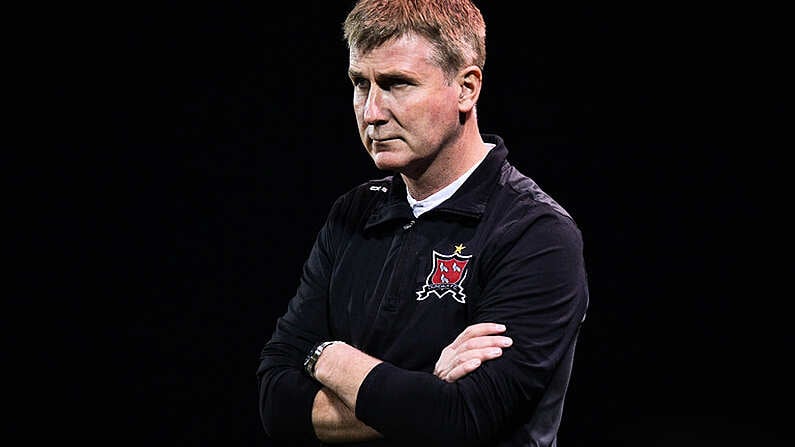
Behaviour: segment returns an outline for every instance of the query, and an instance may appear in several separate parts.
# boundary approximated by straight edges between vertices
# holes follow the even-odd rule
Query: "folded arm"
[[[458,364],[454,367],[437,365],[435,374],[407,370],[375,358],[348,345],[336,344],[326,349],[317,364],[317,379],[353,411],[356,417],[388,438],[410,442],[417,439],[465,445],[475,445],[512,431],[531,420],[552,380],[560,378],[559,368],[565,369],[587,307],[587,290],[577,231],[559,227],[545,234],[559,236],[558,241],[549,237],[538,246],[513,246],[502,255],[501,268],[492,275],[474,313],[477,320],[505,322],[514,344],[494,361],[483,363],[477,358],[466,359],[456,354]],[[451,382],[445,376],[474,368]]]
[[[325,386],[318,392],[313,405],[312,418],[314,429],[319,439],[327,443],[361,441],[380,438],[380,433],[355,417],[356,399],[359,387],[371,370],[382,361],[343,343],[335,343],[324,350],[315,368],[316,379]],[[436,364],[434,375],[448,382],[454,382],[473,371],[484,362],[499,357],[502,353],[502,349],[510,346],[512,342],[511,338],[497,335],[505,331],[505,326],[491,323],[480,323],[468,327],[449,345],[443,350]]]

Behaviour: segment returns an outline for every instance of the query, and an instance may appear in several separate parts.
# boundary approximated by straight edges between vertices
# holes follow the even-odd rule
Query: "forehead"
[[[379,72],[388,71],[402,71],[423,73],[434,69],[441,70],[432,60],[433,46],[427,39],[411,35],[405,35],[395,39],[391,40],[368,52],[364,53],[352,47],[349,53],[349,68],[351,72],[363,73],[371,71]]]

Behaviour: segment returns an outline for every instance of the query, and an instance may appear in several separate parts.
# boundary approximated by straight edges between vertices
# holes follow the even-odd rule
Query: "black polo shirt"
[[[356,417],[382,433],[386,439],[356,445],[444,445],[547,446],[555,444],[578,333],[588,307],[588,292],[581,233],[569,214],[531,180],[507,162],[508,150],[499,135],[483,135],[484,141],[496,145],[456,193],[437,207],[415,218],[407,201],[405,185],[398,174],[363,184],[337,198],[304,266],[298,289],[264,348],[258,372],[262,423],[272,438],[317,444],[311,422],[311,406],[320,385],[303,373],[302,362],[315,342],[340,339],[383,361],[365,378],[357,397]],[[431,374],[441,352],[465,327],[478,322],[504,323],[514,343],[500,358],[488,361],[455,383],[447,383]]]

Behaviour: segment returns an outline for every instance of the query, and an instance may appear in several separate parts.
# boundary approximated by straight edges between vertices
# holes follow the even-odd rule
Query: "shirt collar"
[[[452,196],[463,184],[482,162],[488,154],[488,151],[483,157],[463,174],[454,181],[440,190],[434,193],[422,200],[417,200],[412,197],[407,188],[406,192],[407,200],[412,209],[413,214],[417,217],[426,212],[434,208]],[[489,151],[496,145],[492,143],[485,143]]]
[[[507,159],[508,151],[501,136],[493,134],[482,134],[485,143],[495,145],[481,162],[458,187],[451,196],[435,207],[435,211],[451,213],[472,218],[479,219],[485,210],[487,201],[498,184],[497,180],[500,174],[502,166]],[[414,218],[411,207],[406,199],[406,187],[400,175],[392,175],[390,190],[385,201],[375,207],[365,226],[366,229],[393,219],[409,220]]]

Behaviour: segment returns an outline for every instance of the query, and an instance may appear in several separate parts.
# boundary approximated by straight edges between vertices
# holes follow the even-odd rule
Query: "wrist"
[[[317,364],[324,350],[330,346],[336,343],[345,343],[337,340],[331,341],[326,341],[316,344],[307,356],[304,362],[304,370],[311,378],[316,379],[316,370]]]

